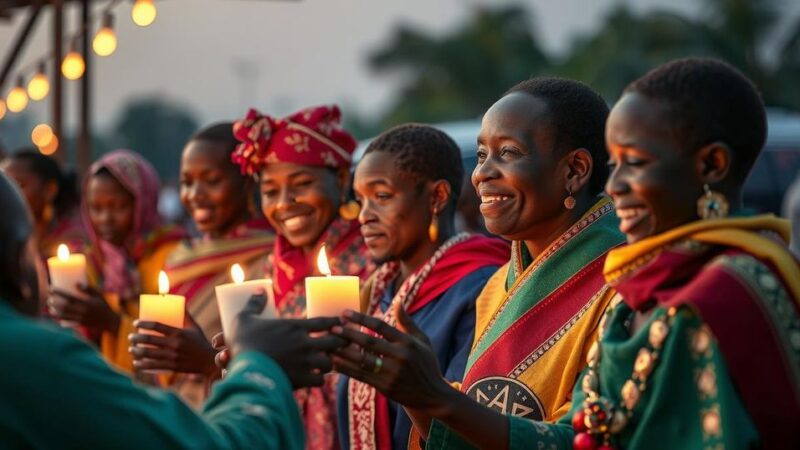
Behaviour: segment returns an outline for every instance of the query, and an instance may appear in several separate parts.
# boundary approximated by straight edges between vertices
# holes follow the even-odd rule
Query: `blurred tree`
[[[187,140],[198,128],[198,123],[191,112],[179,106],[159,98],[146,98],[130,102],[125,108],[114,129],[112,142],[117,146],[127,148],[139,152],[154,165],[163,181],[178,178],[180,155]],[[104,151],[112,150],[106,147]]]
[[[678,57],[695,56],[714,56],[725,60],[742,70],[759,86],[768,104],[800,109],[800,84],[797,77],[800,72],[800,18],[796,18],[785,37],[774,34],[781,19],[781,2],[776,0],[704,0],[701,16],[695,19],[664,12],[654,12],[642,15],[635,15],[623,5],[611,11],[602,27],[595,34],[578,38],[559,70],[563,75],[583,80],[597,89],[608,99],[615,99],[627,83],[656,65]]]
[[[541,49],[532,30],[530,14],[522,6],[514,5],[493,9],[477,8],[465,25],[442,37],[434,37],[407,26],[400,26],[387,46],[374,52],[368,62],[375,71],[399,73],[406,79],[400,92],[381,123],[382,128],[410,120],[431,122],[478,117],[504,91],[519,81],[540,73],[550,66],[549,59]]]

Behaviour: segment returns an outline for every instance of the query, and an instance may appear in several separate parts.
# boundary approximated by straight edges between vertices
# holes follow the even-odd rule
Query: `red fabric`
[[[729,255],[744,254],[738,250],[716,247],[701,252],[681,250],[677,248],[665,249],[645,266],[613,285],[632,309],[645,310],[657,304],[666,306],[691,305],[711,329],[724,356],[728,370],[747,410],[758,430],[764,448],[777,449],[800,449],[800,386],[796,386],[786,353],[792,351],[788,343],[782,341],[766,305],[767,300],[756,297],[755,293],[738,274],[719,266],[706,266],[710,261],[723,254]],[[777,271],[771,273],[779,279]]]
[[[510,258],[510,248],[507,242],[495,238],[491,238],[481,235],[475,235],[448,250],[436,264],[434,269],[422,283],[414,301],[406,308],[409,315],[423,308],[444,293],[464,277],[475,271],[488,266],[503,266]]]
[[[337,105],[307,108],[284,118],[274,118],[260,113],[254,109],[249,110],[246,117],[234,124],[233,131],[236,138],[241,142],[232,155],[233,162],[240,166],[243,174],[256,174],[263,166],[270,163],[285,162],[301,165],[338,168],[349,167],[352,161],[352,154],[357,145],[356,140],[341,127],[341,114]]]

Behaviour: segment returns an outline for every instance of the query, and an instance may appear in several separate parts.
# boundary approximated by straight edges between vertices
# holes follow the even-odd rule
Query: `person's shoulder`
[[[54,324],[46,323],[15,315],[3,315],[0,319],[0,359],[7,361],[12,361],[16,369],[14,372],[23,372],[27,369],[39,366],[45,366],[55,358],[62,355],[65,350],[73,346],[86,345],[71,332]]]

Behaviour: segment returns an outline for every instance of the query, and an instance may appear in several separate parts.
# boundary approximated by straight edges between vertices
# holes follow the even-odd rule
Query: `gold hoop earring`
[[[438,240],[439,231],[438,220],[438,213],[434,209],[432,218],[428,230],[428,234],[430,241],[436,243]]]
[[[43,222],[47,223],[51,222],[54,218],[55,214],[54,207],[52,203],[46,203],[42,211],[42,218]]]
[[[708,184],[705,184],[703,188],[705,193],[697,200],[697,214],[702,219],[714,219],[727,217],[729,212],[729,204],[725,196],[719,192],[711,190]]]
[[[351,200],[346,202],[344,201],[340,204],[339,209],[339,214],[343,219],[351,221],[357,219],[360,213],[360,206],[355,200]]]
[[[576,201],[572,194],[571,188],[567,188],[568,192],[568,196],[565,198],[563,203],[565,208],[569,210],[570,210],[574,209],[576,205]]]

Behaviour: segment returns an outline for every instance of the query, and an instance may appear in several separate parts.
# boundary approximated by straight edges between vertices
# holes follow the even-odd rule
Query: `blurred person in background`
[[[91,166],[85,180],[81,206],[81,213],[90,238],[87,260],[89,273],[89,286],[81,287],[86,298],[77,298],[60,291],[54,291],[48,302],[50,314],[64,321],[76,322],[83,326],[93,340],[98,342],[104,355],[119,368],[130,372],[133,368],[128,337],[134,330],[133,322],[138,316],[138,300],[140,294],[158,294],[158,272],[163,269],[167,257],[187,234],[181,228],[163,223],[157,211],[159,180],[153,166],[138,154],[128,150],[116,150],[103,156]]]
[[[38,243],[40,256],[43,260],[56,255],[57,247],[61,244],[67,245],[72,252],[82,252],[87,243],[88,236],[80,219],[78,207],[79,199],[74,174],[63,172],[56,160],[33,149],[24,149],[8,156],[0,163],[0,167],[21,189],[35,220],[35,235]]]

